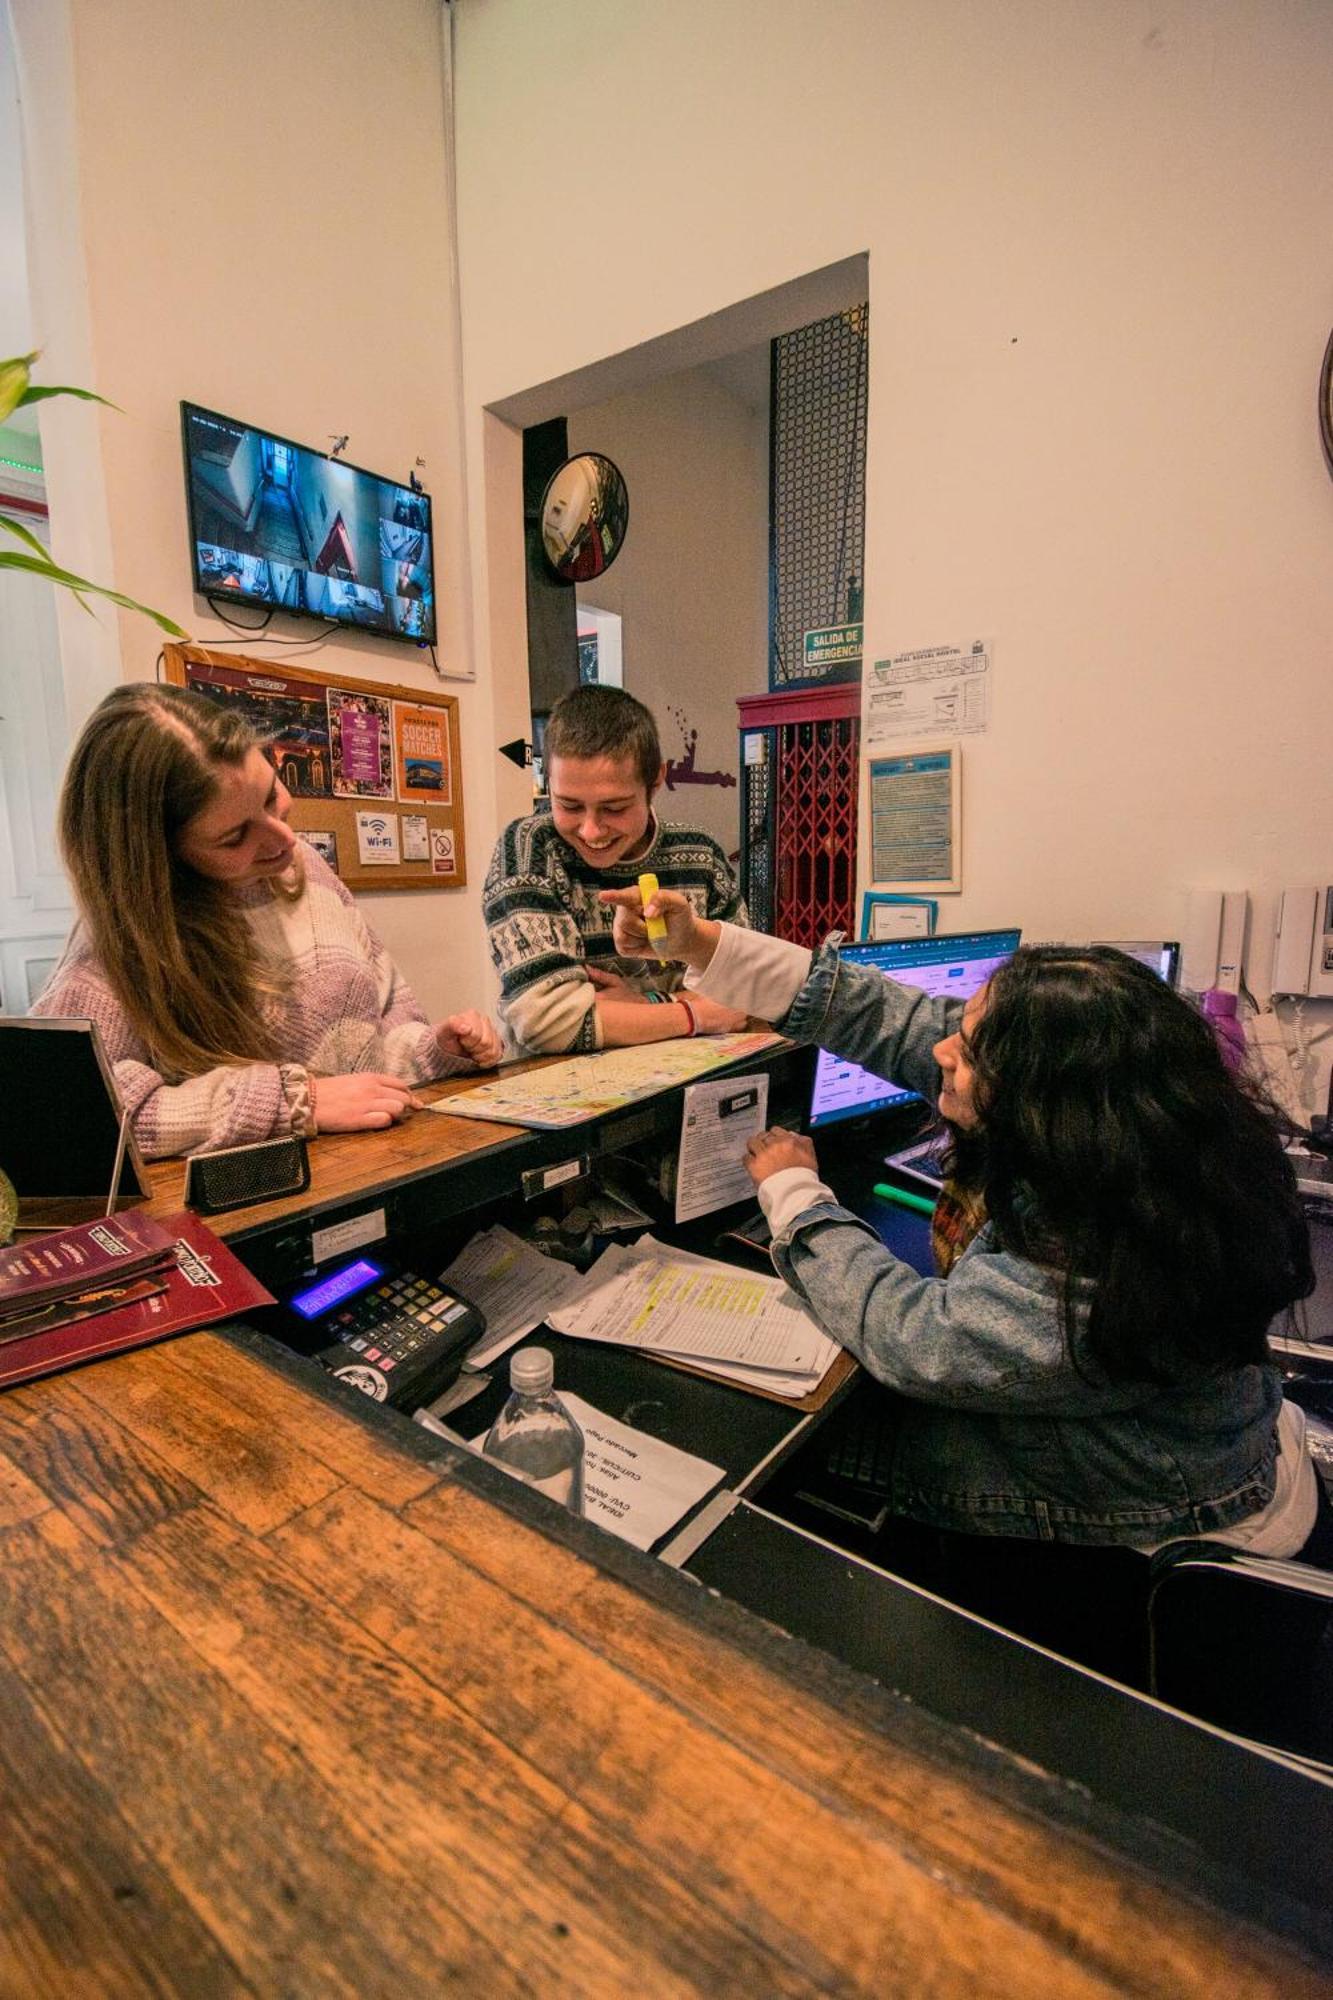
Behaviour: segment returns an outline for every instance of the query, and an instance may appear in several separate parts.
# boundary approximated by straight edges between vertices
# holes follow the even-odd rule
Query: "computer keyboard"
[[[875,1494],[885,1494],[890,1490],[892,1453],[892,1425],[890,1411],[877,1399],[865,1397],[840,1422],[837,1435],[830,1443],[825,1463],[829,1474]]]

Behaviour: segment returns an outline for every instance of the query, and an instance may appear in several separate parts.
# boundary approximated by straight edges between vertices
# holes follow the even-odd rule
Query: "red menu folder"
[[[149,1227],[161,1230],[173,1256],[150,1276],[155,1289],[145,1296],[145,1262],[126,1274],[123,1262],[91,1277],[77,1291],[67,1282],[69,1308],[83,1315],[53,1326],[45,1313],[41,1329],[0,1339],[0,1386],[50,1374],[100,1356],[140,1346],[275,1302],[271,1296],[196,1215],[183,1211]],[[81,1301],[93,1289],[114,1290],[124,1285],[128,1300],[90,1313]],[[113,1219],[117,1230],[128,1219],[123,1213]],[[57,1240],[79,1232],[53,1232]],[[151,1222],[146,1216],[138,1216],[139,1225]]]
[[[24,1312],[39,1302],[61,1299],[103,1283],[115,1283],[170,1262],[173,1252],[174,1230],[142,1212],[127,1211],[88,1222],[54,1229],[27,1242],[0,1247],[0,1324],[14,1312]]]

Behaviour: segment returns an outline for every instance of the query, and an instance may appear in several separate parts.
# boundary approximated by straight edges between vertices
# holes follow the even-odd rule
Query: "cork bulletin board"
[[[320,852],[351,890],[462,888],[467,880],[457,697],[203,648],[169,644],[164,650],[166,679],[244,712],[270,744],[275,767],[293,797],[290,826]]]

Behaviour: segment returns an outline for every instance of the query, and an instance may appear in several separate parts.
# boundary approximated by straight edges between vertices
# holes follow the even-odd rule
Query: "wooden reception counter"
[[[233,1327],[185,1337],[0,1394],[0,1802],[6,1829],[0,1879],[0,1993],[30,1995],[255,1994],[744,1994],[1299,1995],[1330,1991],[1329,1786],[1133,1698],[883,1577],[898,1661],[874,1678],[800,1642],[681,1572],[572,1519],[483,1462],[332,1383],[263,1332]],[[271,1286],[307,1271],[319,1232],[380,1216],[387,1235],[508,1198],[580,1149],[609,1151],[681,1116],[678,1097],[569,1136],[422,1116],[390,1134],[316,1141],[309,1195],[216,1218],[219,1231]],[[1037,1737],[1008,1734],[1002,1703],[1023,1682],[1042,1716]],[[1103,1790],[1079,1758],[1100,1730],[1103,1772],[1120,1759],[1135,1783]],[[180,1206],[181,1165],[154,1169],[157,1210]],[[914,1649],[949,1700],[922,1698]]]
[[[1289,1946],[1162,1879],[1146,1834],[1147,1867],[1110,1848],[1087,1799],[927,1716],[412,1428],[381,1436],[344,1397],[257,1336],[203,1333],[10,1392],[0,1398],[0,1792],[7,1831],[0,1887],[0,1989],[25,1995],[534,1993],[753,1994],[1311,1994],[1330,1989]]]

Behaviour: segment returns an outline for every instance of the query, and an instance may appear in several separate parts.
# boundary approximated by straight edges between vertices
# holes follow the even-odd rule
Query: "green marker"
[[[875,1183],[872,1189],[874,1195],[883,1200],[928,1215],[933,1214],[936,1204],[935,1199],[884,1183]]]

